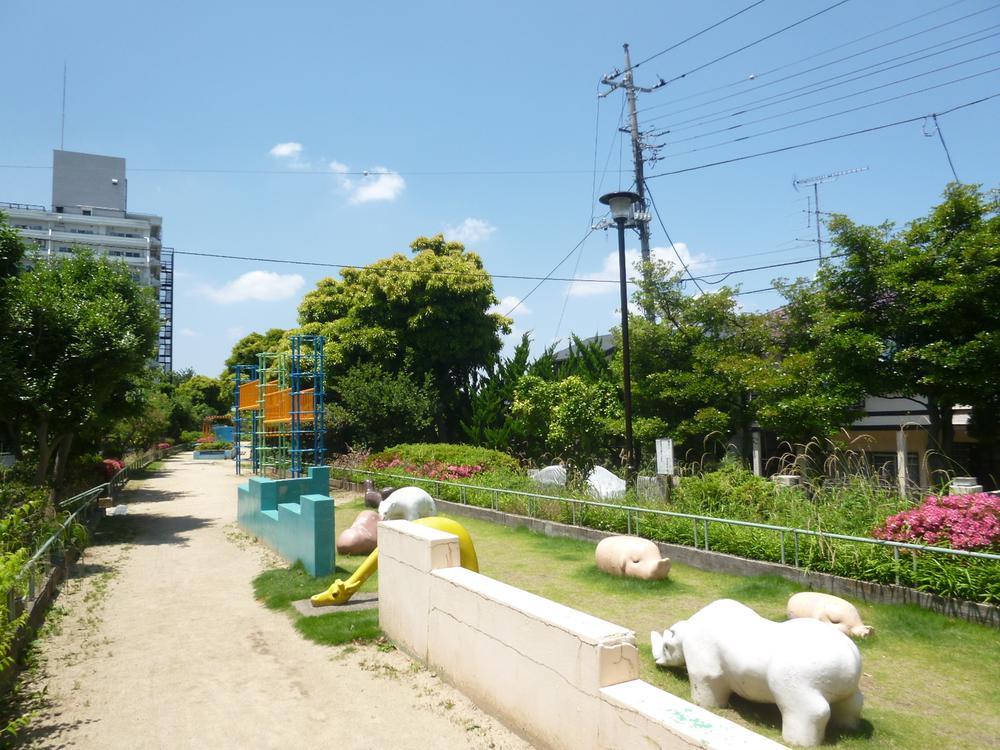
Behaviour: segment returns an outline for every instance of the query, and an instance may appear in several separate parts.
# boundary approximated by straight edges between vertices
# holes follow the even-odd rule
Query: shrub
[[[125,467],[124,462],[120,459],[110,458],[106,458],[101,461],[106,481],[111,479],[111,478]]]
[[[225,441],[211,441],[200,442],[195,445],[195,450],[202,451],[210,451],[227,450],[232,448],[232,443]]]
[[[181,431],[180,438],[180,443],[195,443],[203,437],[203,433],[197,430]]]
[[[955,549],[970,550],[1000,549],[1000,497],[986,493],[976,493],[964,495],[930,496],[918,507],[898,513],[886,519],[884,523],[872,532],[876,538],[897,541],[923,543],[934,545],[942,544]]]
[[[167,450],[172,446],[172,442],[163,441],[157,444],[156,447],[159,450]]]
[[[398,461],[396,467],[408,466],[421,467],[429,464],[431,469],[439,469],[441,465],[448,467],[479,468],[467,475],[502,469],[517,471],[520,467],[516,459],[502,452],[482,447],[441,443],[397,444],[369,457],[367,463],[368,468],[384,469],[394,461]]]

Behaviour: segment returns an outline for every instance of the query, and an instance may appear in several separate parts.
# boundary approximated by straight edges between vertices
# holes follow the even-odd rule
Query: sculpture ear
[[[652,648],[651,648],[654,658],[658,658],[662,657],[664,650],[664,638],[658,631],[651,631],[650,636],[651,644]]]

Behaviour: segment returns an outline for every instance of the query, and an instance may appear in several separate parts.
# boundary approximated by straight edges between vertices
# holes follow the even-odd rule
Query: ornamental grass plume
[[[884,523],[872,532],[874,537],[887,540],[949,546],[954,549],[969,550],[989,550],[1000,549],[1000,496],[984,493],[975,493],[964,495],[928,496],[920,506],[888,517]]]

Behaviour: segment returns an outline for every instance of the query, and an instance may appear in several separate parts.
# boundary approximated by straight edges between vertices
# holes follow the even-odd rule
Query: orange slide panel
[[[260,408],[259,401],[259,380],[252,380],[240,385],[239,395],[240,411],[251,410],[256,410]]]

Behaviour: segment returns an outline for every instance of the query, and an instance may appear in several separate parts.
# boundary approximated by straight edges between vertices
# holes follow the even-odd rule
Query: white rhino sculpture
[[[854,605],[841,598],[828,594],[816,592],[801,592],[791,596],[787,605],[787,615],[789,619],[800,618],[811,618],[832,625],[846,635],[864,639],[873,632],[874,628],[863,624],[860,615]]]
[[[666,578],[669,573],[671,562],[669,558],[662,558],[658,547],[653,541],[639,537],[622,535],[608,537],[599,542],[595,550],[596,564],[600,570],[613,575],[637,578],[647,580],[656,580]]]
[[[410,486],[394,490],[391,495],[382,500],[378,507],[378,513],[381,520],[404,520],[413,521],[419,518],[437,515],[436,505],[432,497],[420,487]]]
[[[814,619],[796,619],[778,623],[766,619],[739,602],[724,599],[713,602],[661,634],[651,632],[652,652],[657,664],[665,666],[687,666],[693,702],[706,707],[726,706],[732,692],[752,701],[777,704],[782,716],[782,737],[790,744],[812,747],[822,743],[828,723],[848,729],[857,727],[863,702],[859,686],[861,659],[857,646],[845,635]]]

